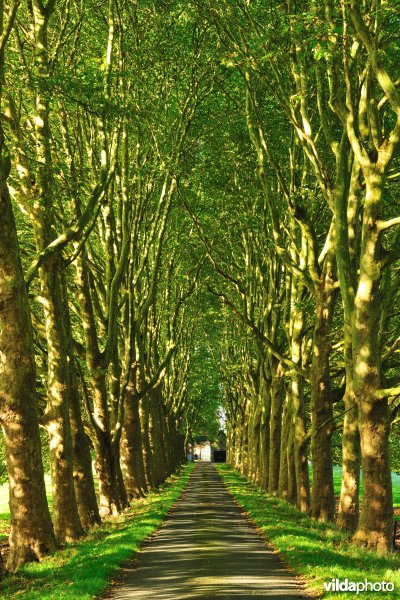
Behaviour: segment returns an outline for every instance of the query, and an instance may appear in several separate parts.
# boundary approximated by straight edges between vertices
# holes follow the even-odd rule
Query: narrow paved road
[[[121,575],[122,582],[112,590],[108,597],[117,600],[202,600],[223,599],[228,600],[237,598],[257,600],[266,598],[280,600],[284,598],[306,598],[302,585],[284,568],[275,554],[267,548],[257,533],[249,524],[227,492],[214,466],[210,463],[197,463],[187,488],[176,508],[155,537],[144,545],[134,566],[125,568]]]

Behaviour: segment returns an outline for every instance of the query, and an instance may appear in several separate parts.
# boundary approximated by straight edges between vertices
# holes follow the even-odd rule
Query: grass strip
[[[78,600],[87,600],[95,598],[104,591],[113,575],[123,563],[137,551],[141,543],[160,527],[167,514],[186,486],[193,468],[193,463],[184,466],[180,472],[172,476],[161,486],[145,498],[134,502],[132,506],[122,514],[109,519],[97,527],[92,529],[85,538],[58,551],[41,562],[28,564],[15,574],[5,578],[0,584],[0,597],[4,600],[22,598],[26,600]]]
[[[384,557],[351,544],[349,535],[332,524],[318,523],[277,497],[269,496],[256,485],[248,481],[229,465],[216,465],[228,490],[257,526],[271,545],[279,550],[286,564],[295,572],[307,581],[308,589],[314,595],[332,600],[353,600],[357,597],[361,600],[391,600],[400,599],[400,558],[397,553]],[[360,592],[358,596],[353,592],[325,592],[323,582],[329,583],[333,578],[342,580],[347,579],[353,582],[364,582],[366,578],[371,583],[386,581],[395,584],[394,592]]]

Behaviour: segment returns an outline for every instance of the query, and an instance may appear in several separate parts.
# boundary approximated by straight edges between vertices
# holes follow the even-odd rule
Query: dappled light
[[[400,191],[399,1],[339,0],[167,0],[0,0],[0,595],[7,600],[90,600],[106,592],[139,598],[300,597],[308,591],[336,599],[342,579],[361,577],[362,569],[377,584],[400,568],[400,288]],[[253,521],[242,514],[217,476],[218,472]],[[254,522],[267,535],[265,540],[253,529]],[[303,590],[294,574],[305,576]],[[194,476],[179,502],[191,471]],[[293,572],[284,569],[279,552]]]
[[[248,523],[227,493],[213,466],[206,463],[198,463],[183,497],[167,522],[154,539],[144,545],[135,564],[122,570],[120,576],[123,582],[110,592],[109,596],[116,599],[141,598],[179,599],[196,598],[200,599],[253,597],[258,598],[303,598],[303,586],[285,568],[273,550],[266,547],[265,543]]]

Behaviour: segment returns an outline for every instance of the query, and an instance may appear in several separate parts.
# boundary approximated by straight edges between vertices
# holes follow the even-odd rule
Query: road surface
[[[219,599],[230,600],[235,598],[256,600],[265,598],[280,600],[285,598],[302,599],[307,597],[300,581],[284,568],[276,553],[267,547],[256,531],[248,522],[227,492],[217,471],[212,463],[197,463],[187,488],[170,516],[154,538],[145,543],[133,562],[120,571],[120,582],[109,591],[106,597],[115,600],[206,600]]]

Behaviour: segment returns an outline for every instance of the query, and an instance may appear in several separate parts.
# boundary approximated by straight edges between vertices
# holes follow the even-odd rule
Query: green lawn
[[[117,517],[106,521],[100,526],[95,528],[80,542],[68,545],[64,550],[58,551],[40,563],[28,564],[14,575],[7,577],[0,586],[0,597],[4,600],[23,598],[25,600],[86,600],[93,599],[104,591],[110,579],[124,561],[133,555],[143,541],[161,525],[171,507],[176,501],[186,485],[194,465],[190,464],[183,467],[180,473],[170,477],[165,484],[142,500],[134,502],[132,507]]]
[[[393,496],[393,504],[395,508],[400,507],[400,475],[392,472]],[[334,482],[335,494],[338,495],[340,494],[341,482],[342,469],[338,466],[334,466],[333,471]],[[361,482],[360,489],[362,495],[362,477]]]
[[[396,473],[392,472],[393,498],[393,504],[394,508],[400,508],[400,475]],[[333,466],[334,489],[335,495],[340,496],[341,482],[342,470],[340,466]],[[362,498],[363,489],[362,478],[361,476],[360,489],[360,494]],[[400,521],[400,515],[397,515],[395,518]],[[310,467],[310,479],[312,479],[312,473]]]
[[[400,507],[400,475],[392,472],[393,496],[394,507]],[[334,465],[333,470],[334,489],[335,495],[339,496],[340,494],[341,485],[342,467]],[[310,464],[309,470],[310,478],[311,483],[312,481],[312,469]],[[362,482],[362,478],[361,476],[360,488],[361,496],[363,487]]]
[[[330,524],[318,523],[276,497],[269,497],[255,485],[249,482],[228,465],[216,465],[227,487],[237,501],[246,511],[271,544],[281,552],[286,563],[298,574],[307,580],[309,589],[316,593],[323,593],[323,597],[332,600],[354,600],[356,593],[325,593],[323,583],[335,578],[358,582],[363,582],[367,576],[369,582],[393,582],[398,590],[389,593],[369,592],[360,593],[359,597],[366,600],[391,600],[400,599],[400,556],[394,554],[388,557],[381,557],[376,554],[350,544],[349,535]]]

